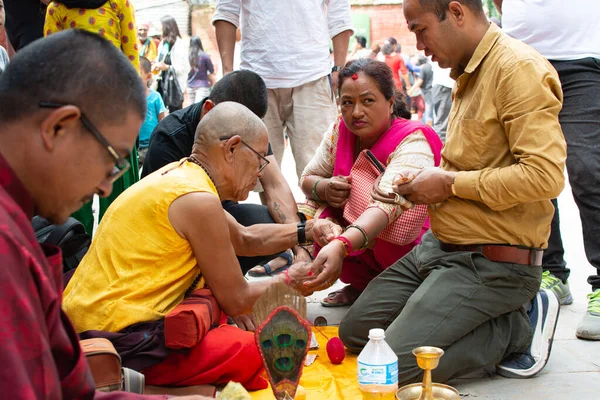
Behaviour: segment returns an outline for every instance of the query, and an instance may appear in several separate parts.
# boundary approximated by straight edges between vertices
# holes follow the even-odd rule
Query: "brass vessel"
[[[432,383],[431,370],[435,369],[438,365],[441,357],[444,353],[442,349],[434,347],[425,346],[412,350],[415,356],[419,367],[424,370],[423,382],[404,386],[397,391],[396,398],[399,400],[460,400],[460,396],[458,391],[452,387],[447,385],[436,383]]]

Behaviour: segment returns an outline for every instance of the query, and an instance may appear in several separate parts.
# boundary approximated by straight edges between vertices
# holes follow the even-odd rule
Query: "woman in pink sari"
[[[353,169],[361,152],[368,149],[386,169],[378,185],[381,192],[392,193],[392,181],[399,172],[439,165],[442,143],[434,130],[423,124],[411,121],[410,114],[401,95],[397,96],[391,70],[385,63],[369,59],[359,59],[347,63],[339,75],[339,92],[341,115],[325,134],[322,142],[315,155],[302,174],[301,187],[308,199],[303,211],[315,217],[332,219],[344,228],[343,234],[334,238],[325,235],[317,240],[318,254],[314,264],[322,271],[326,270],[330,280],[310,289],[323,290],[332,285],[338,277],[348,285],[341,290],[332,292],[321,304],[328,307],[351,305],[373,278],[411,250],[420,240],[422,234],[430,227],[424,209],[421,219],[407,223],[419,226],[405,226],[414,234],[401,243],[385,240],[380,237],[389,225],[394,223],[413,204],[400,197],[394,205],[372,199],[370,187],[353,182],[358,167]],[[347,202],[369,195],[368,204],[351,224],[347,217],[346,208],[354,205]]]

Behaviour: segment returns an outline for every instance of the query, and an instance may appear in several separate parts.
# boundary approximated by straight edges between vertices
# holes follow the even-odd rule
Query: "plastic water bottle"
[[[371,329],[369,332],[369,341],[358,357],[358,377],[359,387],[362,393],[363,400],[394,400],[398,387],[398,358],[391,348],[384,340],[385,334],[383,329]]]

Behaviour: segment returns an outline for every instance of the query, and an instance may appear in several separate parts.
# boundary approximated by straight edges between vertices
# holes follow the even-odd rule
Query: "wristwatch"
[[[336,66],[338,65],[334,66],[333,67],[331,71],[332,73],[334,72],[338,72],[342,70],[344,68],[341,66]]]
[[[312,244],[306,240],[306,217],[303,213],[299,212],[297,214],[300,219],[300,221],[297,225],[297,231],[298,243],[299,245],[303,245]]]

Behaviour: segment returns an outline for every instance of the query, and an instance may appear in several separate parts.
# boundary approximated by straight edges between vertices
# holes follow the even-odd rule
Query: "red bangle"
[[[288,287],[291,283],[291,279],[289,275],[289,271],[287,268],[283,273],[285,277],[285,282]]]
[[[353,253],[353,249],[352,244],[349,239],[343,236],[339,236],[334,238],[334,240],[338,240],[338,241],[342,242],[346,254],[344,255],[347,256],[352,253]]]

